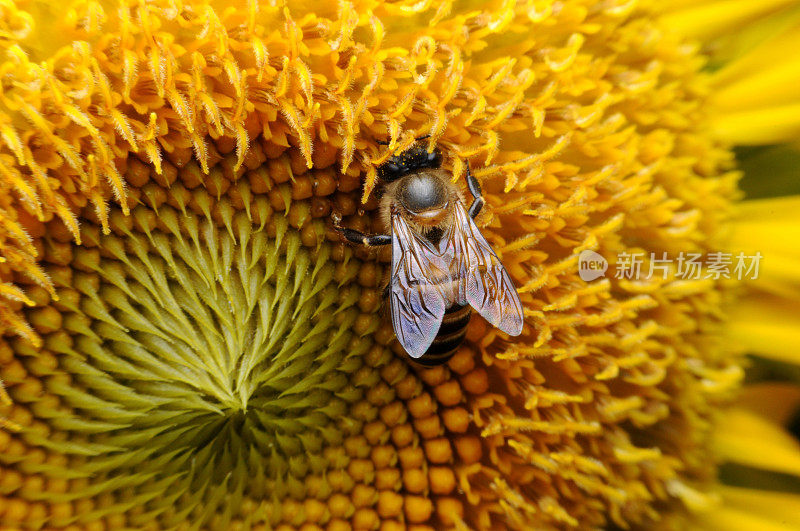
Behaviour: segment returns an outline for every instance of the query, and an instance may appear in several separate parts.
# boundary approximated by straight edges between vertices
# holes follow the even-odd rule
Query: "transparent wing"
[[[399,214],[393,213],[392,218],[392,266],[390,282],[390,305],[393,328],[400,343],[409,355],[414,358],[419,358],[427,351],[436,336],[446,309],[445,297],[431,281],[447,271],[443,261],[428,242],[411,230]]]
[[[470,305],[492,325],[514,337],[522,332],[524,313],[515,286],[498,258],[469,215],[460,201],[456,201],[454,208],[454,224],[440,244],[440,253],[448,260],[451,273],[459,279],[459,303]]]

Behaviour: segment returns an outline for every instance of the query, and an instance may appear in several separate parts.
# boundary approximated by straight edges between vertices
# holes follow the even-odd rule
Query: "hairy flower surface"
[[[109,529],[440,529],[632,527],[674,523],[711,502],[704,492],[716,480],[711,428],[742,376],[741,361],[723,340],[722,329],[730,283],[712,278],[684,280],[670,267],[665,278],[581,280],[576,272],[580,251],[592,250],[614,262],[622,253],[709,253],[720,249],[737,190],[732,156],[718,133],[725,129],[709,100],[711,81],[701,70],[704,60],[643,2],[585,0],[510,2],[297,2],[280,8],[256,2],[103,2],[79,0],[54,4],[1,2],[0,167],[0,379],[0,526]],[[428,133],[461,187],[467,160],[483,187],[488,207],[478,221],[519,288],[527,322],[522,337],[512,340],[474,316],[464,345],[447,365],[426,370],[409,362],[379,310],[388,255],[341,244],[328,219],[340,213],[345,226],[378,232],[375,167]]]

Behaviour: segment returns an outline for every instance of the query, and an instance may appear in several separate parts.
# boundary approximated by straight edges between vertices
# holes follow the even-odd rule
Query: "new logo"
[[[608,268],[608,263],[606,259],[596,252],[589,250],[583,250],[579,256],[579,277],[583,280],[588,282],[604,276]]]

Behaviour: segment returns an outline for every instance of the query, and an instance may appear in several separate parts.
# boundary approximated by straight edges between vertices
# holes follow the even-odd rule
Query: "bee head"
[[[406,175],[426,169],[436,169],[440,168],[442,161],[442,157],[441,153],[437,148],[430,152],[422,145],[416,145],[402,153],[393,156],[378,168],[378,175],[381,180],[388,183],[396,180]]]

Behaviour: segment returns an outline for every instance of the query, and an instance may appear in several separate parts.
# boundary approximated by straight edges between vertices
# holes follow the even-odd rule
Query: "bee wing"
[[[469,304],[491,324],[512,336],[521,334],[524,318],[523,309],[513,282],[495,253],[469,215],[460,201],[456,201],[454,209],[454,223],[441,244],[448,246],[441,251],[449,261],[451,273],[459,279],[459,299],[461,304]]]
[[[400,215],[395,213],[392,217],[392,259],[390,303],[392,322],[395,333],[400,343],[409,355],[414,358],[419,358],[427,351],[436,336],[446,309],[445,295],[431,281],[446,271],[446,265],[427,241],[412,231]]]

